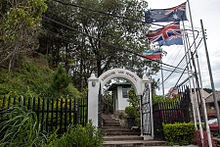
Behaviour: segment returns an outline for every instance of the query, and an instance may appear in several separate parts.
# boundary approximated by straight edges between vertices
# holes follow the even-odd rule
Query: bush
[[[200,130],[196,130],[194,134],[194,142],[201,147],[202,147],[201,137],[200,134]],[[208,137],[207,132],[203,130],[204,142],[204,146],[206,146],[204,147],[209,146],[208,141]],[[216,143],[213,139],[213,135],[211,135],[212,145],[214,147],[216,147]]]
[[[177,123],[173,124],[163,124],[163,128],[165,139],[172,144],[175,143],[179,143],[181,145],[187,145],[193,143],[193,136],[195,129],[194,124],[192,123]]]
[[[45,134],[41,133],[41,125],[38,123],[36,114],[35,113],[28,110],[24,107],[12,107],[12,108],[5,110],[1,113],[0,130],[1,134],[0,135],[0,146],[4,147],[5,146],[38,146],[43,142],[46,140]]]
[[[80,125],[74,126],[70,126],[70,127],[66,133],[60,138],[56,138],[46,145],[43,146],[47,147],[71,147],[69,146],[76,147],[98,147],[102,146],[103,140],[103,138],[101,134],[101,131],[94,126],[92,125],[91,121],[84,127],[83,127]]]
[[[129,105],[133,107],[138,108],[140,104],[140,98],[137,96],[134,88],[131,88],[128,93],[128,99]]]
[[[179,96],[177,95],[174,96],[174,98],[166,97],[153,94],[152,98],[153,100],[153,104],[161,103],[165,102],[170,103],[168,102],[172,102],[178,99]]]
[[[135,118],[137,114],[137,112],[136,108],[132,107],[133,106],[129,106],[125,108],[125,113],[127,114],[129,118]]]

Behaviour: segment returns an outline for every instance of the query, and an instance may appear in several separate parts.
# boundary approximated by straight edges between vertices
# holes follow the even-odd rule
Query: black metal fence
[[[190,120],[190,95],[189,88],[187,87],[182,87],[178,89],[178,96],[179,98],[174,101],[170,102],[165,102],[154,104],[153,107],[154,126],[154,132],[155,136],[159,138],[163,138],[163,130],[162,123],[168,124],[169,123],[173,124],[171,123],[181,122],[179,123],[185,122],[189,122]]]
[[[58,129],[58,133],[62,133],[66,131],[68,126],[71,124],[77,125],[78,124],[82,124],[80,125],[85,126],[87,122],[87,113],[88,109],[87,101],[86,99],[72,98],[65,99],[63,98],[59,98],[55,100],[53,99],[36,98],[32,98],[18,97],[20,98],[12,97],[4,97],[2,101],[0,103],[0,110],[8,109],[9,108],[13,106],[24,106],[36,113],[38,120],[42,125],[42,130],[46,130],[48,132],[53,132]]]

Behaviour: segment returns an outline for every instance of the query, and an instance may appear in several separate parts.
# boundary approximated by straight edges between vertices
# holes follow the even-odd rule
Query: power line
[[[194,40],[192,44],[191,45],[188,50],[183,57],[176,67],[178,67],[184,59],[188,53],[189,51],[192,47],[196,41],[197,40]],[[171,72],[169,76],[161,83],[163,83],[173,74],[176,69],[175,67],[173,71],[174,72]],[[202,39],[199,41],[199,45],[196,47],[198,48],[201,43]],[[199,35],[200,34],[197,34],[196,38],[194,38],[197,39]],[[185,64],[188,65],[188,64],[189,63]]]
[[[48,17],[44,16],[42,17],[48,20],[48,21],[52,21],[53,22],[63,26],[70,30],[75,31],[82,34],[94,39],[95,39],[108,45],[120,50],[130,53],[135,55],[149,60],[157,63],[162,64],[166,66],[168,66],[176,69],[183,70],[182,68],[179,68],[175,66],[164,63],[161,62],[153,59],[148,58],[144,56],[134,52],[127,49],[124,49],[117,46],[111,44],[105,41],[92,36],[85,33],[77,30],[72,27],[57,21]]]
[[[59,3],[60,3],[64,5],[71,6],[83,9],[87,11],[92,11],[90,12],[98,13],[103,15],[107,15],[112,17],[116,17],[122,19],[130,20],[136,22],[142,23],[146,25],[148,24],[144,21],[139,20],[131,18],[129,18],[121,16],[116,15],[109,13],[103,12],[105,11],[100,11],[85,7],[75,4],[71,3],[63,2],[65,1],[55,0],[51,0]],[[154,25],[161,26],[161,25],[154,24]]]
[[[132,21],[141,23],[145,25],[150,25],[148,24],[144,21],[139,20],[135,19],[122,16],[116,15],[109,13],[103,12],[105,11],[100,11],[85,7],[75,4],[71,3],[63,2],[65,1],[55,0],[51,0],[59,3],[60,3],[64,5],[75,7],[83,9],[87,11],[92,11],[90,12],[98,13],[104,15],[110,16],[112,17],[116,17],[121,19],[130,20]],[[164,27],[164,25],[159,24],[151,23],[151,25],[159,26],[160,27]],[[185,31],[193,31],[190,29],[185,29]],[[198,30],[193,30],[196,31]]]
[[[188,67],[187,67],[189,63],[190,65],[190,61],[188,61],[186,66],[184,70],[176,83],[173,89],[170,93],[169,95],[169,97],[171,93],[172,95],[173,90],[177,87],[179,82],[183,75],[183,74]],[[196,51],[199,47],[203,39],[202,38],[199,42],[199,43],[196,47],[194,51],[195,52],[191,52],[192,56],[191,58],[193,58],[193,56],[196,52]],[[191,45],[187,52],[189,51],[192,46]],[[193,44],[192,43],[192,45],[193,45]]]

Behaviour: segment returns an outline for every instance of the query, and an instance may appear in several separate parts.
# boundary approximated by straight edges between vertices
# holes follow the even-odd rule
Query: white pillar
[[[152,99],[152,95],[151,80],[145,75],[144,74],[142,81],[142,88],[143,92],[144,90],[147,86],[149,87],[150,101],[150,109],[151,115],[150,113],[151,117],[150,119],[151,123],[151,126],[150,126],[152,130],[151,131],[151,136],[147,135],[144,135],[144,140],[146,140],[153,139],[154,137],[154,129],[153,122],[154,124],[153,119],[153,108]],[[144,122],[142,123],[147,123],[149,124],[148,122]],[[141,125],[142,126],[144,124],[141,124]],[[141,119],[143,119],[142,116]],[[143,132],[144,131],[140,132],[143,133]],[[142,120],[140,121],[142,122]],[[143,129],[142,127],[141,129]]]
[[[98,97],[100,85],[98,77],[97,79],[94,74],[91,74],[91,76],[88,80],[88,120],[92,120],[93,125],[98,127]]]

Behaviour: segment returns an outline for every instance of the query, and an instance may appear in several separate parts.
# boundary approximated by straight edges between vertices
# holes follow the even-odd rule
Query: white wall
[[[118,94],[118,110],[125,110],[125,107],[129,106],[129,102],[128,101],[127,102],[128,98],[123,98],[122,91],[122,86],[118,86],[117,88]]]

